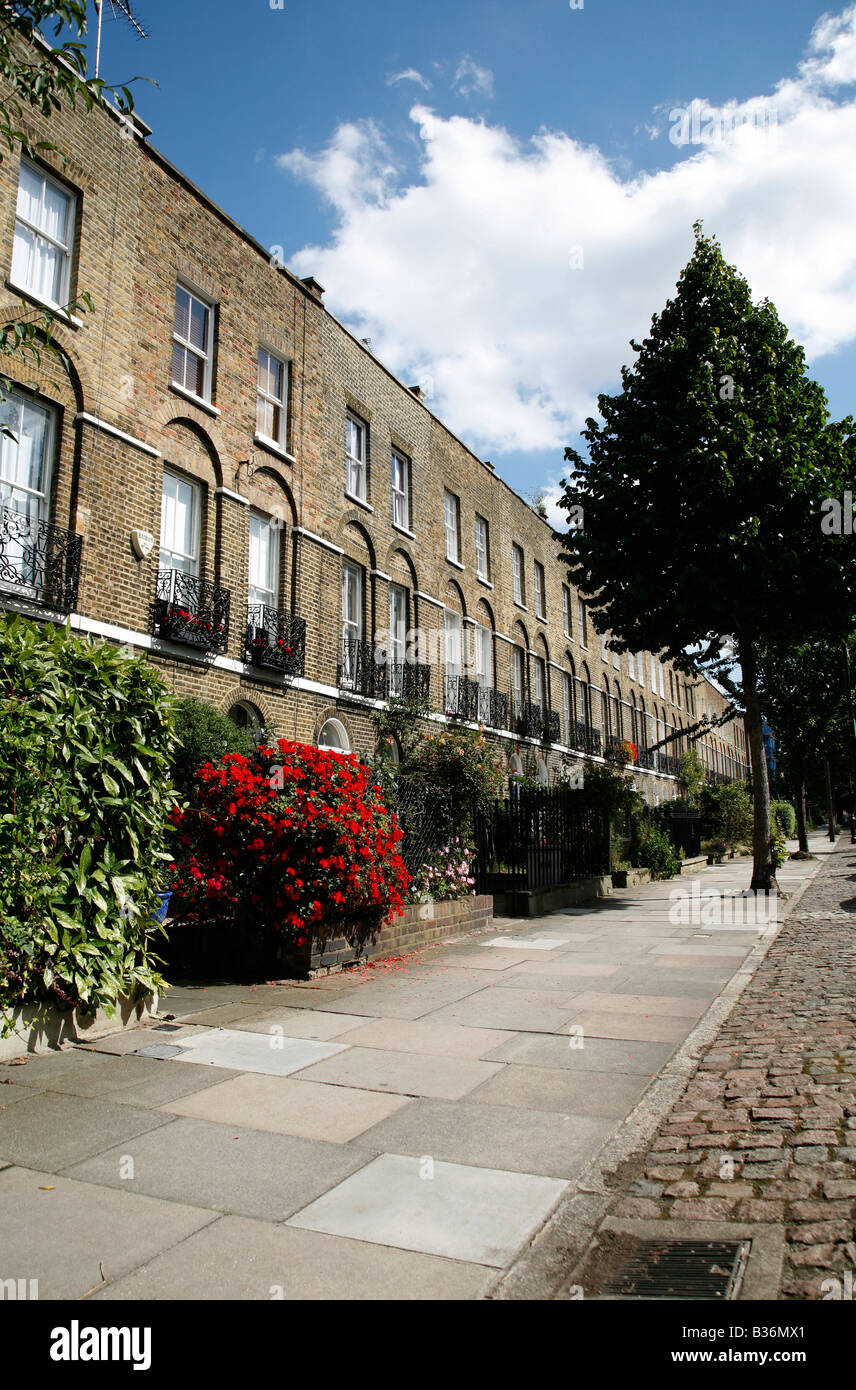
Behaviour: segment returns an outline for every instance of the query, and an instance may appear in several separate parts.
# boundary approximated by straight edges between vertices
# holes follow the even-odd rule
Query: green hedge
[[[111,1011],[120,996],[138,996],[163,987],[150,946],[150,931],[167,861],[167,822],[174,800],[168,767],[174,740],[171,699],[154,670],[142,661],[129,659],[110,646],[72,635],[67,628],[0,616],[0,865],[0,1013],[8,1032],[8,1009],[24,1003],[55,1003]]]

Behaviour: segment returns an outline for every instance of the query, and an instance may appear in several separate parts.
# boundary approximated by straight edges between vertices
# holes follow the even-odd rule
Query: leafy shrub
[[[174,804],[168,772],[173,739],[171,700],[155,671],[143,661],[127,659],[112,647],[73,635],[66,629],[15,618],[0,620],[0,860],[0,1009],[8,1032],[8,1010],[23,1003],[58,1003],[112,1012],[119,996],[153,992],[163,987],[150,946],[149,932],[164,871],[169,816]]]
[[[397,847],[402,835],[370,771],[353,757],[279,739],[276,751],[262,746],[250,758],[228,753],[218,765],[206,764],[198,773],[193,805],[173,813],[180,844],[172,874],[175,897],[170,908],[174,919],[189,921],[231,920],[241,929],[256,932],[272,927],[300,946],[310,934],[321,939],[342,935],[352,942],[362,942],[401,909],[408,876]]]
[[[779,825],[774,825],[773,832],[771,836],[772,861],[774,870],[781,868],[788,858],[786,835]]]
[[[637,857],[639,866],[650,869],[653,879],[667,879],[680,873],[680,860],[666,833],[652,822],[642,822],[638,829],[637,842]]]
[[[740,843],[751,839],[753,826],[753,804],[745,782],[731,782],[706,788],[704,793],[703,816],[707,833],[712,836],[724,839],[733,847]]]
[[[448,728],[439,733],[425,732],[415,745],[407,766],[401,770],[425,785],[427,799],[433,802],[441,836],[447,839],[462,830],[467,832],[472,809],[483,808],[502,794],[504,769],[500,758],[490,746],[483,732],[468,729]]]
[[[459,837],[455,837],[447,844],[433,851],[410,883],[409,900],[415,902],[434,900],[438,901],[458,899],[471,895],[474,891],[475,879],[471,874],[475,853],[473,844]]]
[[[195,793],[197,771],[206,763],[219,763],[226,753],[236,753],[249,757],[254,751],[255,741],[249,731],[238,728],[234,722],[208,702],[192,697],[177,700],[175,708],[175,727],[176,743],[173,758],[173,782],[180,799],[189,801]]]
[[[789,802],[782,800],[771,800],[771,815],[774,825],[778,826],[785,838],[794,838],[796,831],[796,810]]]
[[[691,807],[697,807],[701,791],[705,783],[705,771],[695,747],[691,746],[680,754],[677,776],[677,783],[682,796]]]

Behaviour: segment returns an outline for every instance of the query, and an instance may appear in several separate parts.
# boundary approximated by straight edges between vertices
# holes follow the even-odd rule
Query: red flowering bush
[[[171,870],[174,895],[171,911],[173,918],[198,922],[229,919],[246,928],[276,928],[300,946],[310,934],[323,939],[342,935],[352,942],[365,940],[402,909],[409,877],[396,847],[403,836],[368,768],[353,757],[279,739],[277,751],[262,747],[251,758],[228,753],[217,766],[208,763],[198,771],[196,805],[172,815],[180,847]]]

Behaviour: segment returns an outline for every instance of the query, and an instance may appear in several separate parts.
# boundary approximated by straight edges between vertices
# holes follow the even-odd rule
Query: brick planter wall
[[[293,950],[281,958],[279,968],[281,975],[304,978],[338,969],[359,959],[373,959],[414,950],[450,937],[461,936],[488,926],[492,920],[493,908],[492,896],[472,896],[458,900],[411,905],[388,926],[383,928],[373,942],[366,942],[361,949],[353,949],[344,938],[333,939],[323,944],[314,938],[305,948]]]

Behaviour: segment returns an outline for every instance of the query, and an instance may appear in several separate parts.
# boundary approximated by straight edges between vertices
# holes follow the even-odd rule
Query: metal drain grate
[[[616,1299],[717,1300],[729,1301],[736,1298],[741,1285],[751,1241],[706,1241],[674,1240],[670,1241],[643,1241],[629,1260],[603,1287],[602,1296]]]
[[[181,1030],[181,1025],[177,1024],[163,1023],[153,1028],[152,1031],[162,1031],[173,1032]]]

